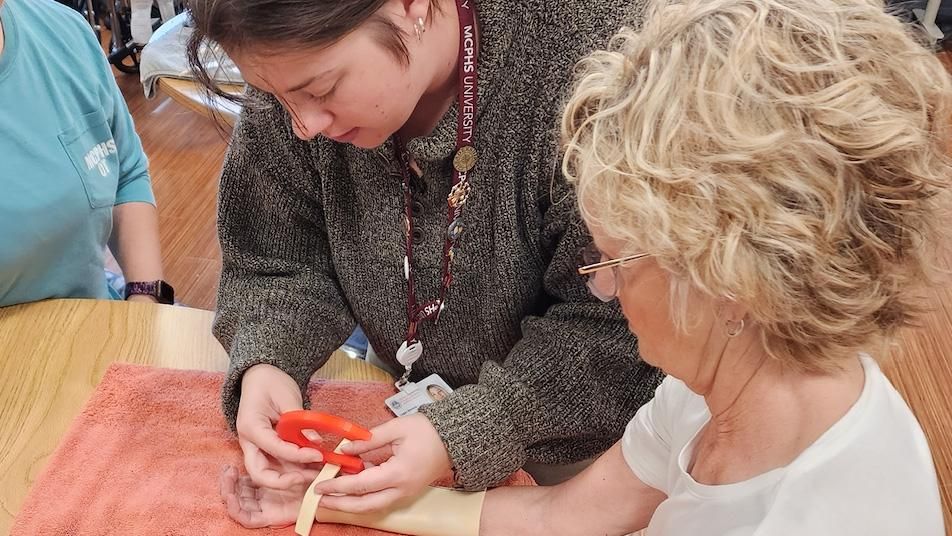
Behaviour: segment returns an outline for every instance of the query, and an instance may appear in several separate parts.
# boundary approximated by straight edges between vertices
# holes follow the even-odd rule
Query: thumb
[[[360,455],[389,445],[401,437],[401,426],[394,425],[397,421],[396,419],[371,429],[371,438],[368,440],[358,441],[354,441],[346,445],[341,449],[344,454],[351,455]]]

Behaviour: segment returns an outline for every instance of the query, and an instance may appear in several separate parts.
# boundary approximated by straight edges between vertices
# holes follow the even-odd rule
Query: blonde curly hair
[[[891,337],[920,313],[917,284],[934,276],[930,260],[941,241],[939,212],[950,185],[949,122],[952,117],[952,85],[942,65],[903,22],[886,13],[882,2],[861,0],[685,0],[655,3],[648,11],[641,31],[625,29],[616,35],[607,51],[595,52],[578,64],[577,83],[563,116],[564,172],[577,182],[579,206],[586,221],[626,247],[625,253],[650,252],[681,286],[671,296],[686,296],[683,287],[742,303],[761,329],[768,354],[810,372],[835,369],[840,359]],[[674,322],[683,327],[684,303],[674,308]]]

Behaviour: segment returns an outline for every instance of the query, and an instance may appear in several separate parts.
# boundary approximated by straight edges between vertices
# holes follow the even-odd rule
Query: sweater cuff
[[[452,463],[457,487],[470,491],[480,491],[499,483],[523,466],[526,460],[525,446],[518,440],[518,434],[511,419],[501,403],[493,397],[489,389],[476,384],[461,387],[444,401],[423,406],[419,411],[429,419],[443,441]]]
[[[228,427],[232,432],[236,432],[236,421],[240,400],[242,379],[245,372],[254,365],[265,364],[273,366],[290,375],[298,385],[301,391],[304,409],[310,409],[310,401],[307,395],[307,390],[310,378],[323,362],[315,359],[305,367],[289,367],[287,363],[273,355],[262,355],[254,353],[250,355],[241,351],[241,345],[237,340],[230,351],[230,364],[222,388],[222,408]],[[265,346],[251,344],[249,348],[261,348]]]

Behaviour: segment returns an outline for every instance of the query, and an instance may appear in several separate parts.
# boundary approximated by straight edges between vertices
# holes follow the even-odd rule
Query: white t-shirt
[[[669,376],[658,388],[653,399],[641,409],[627,427],[622,443],[624,457],[638,479],[668,495],[655,512],[645,533],[649,536],[855,536],[943,536],[944,529],[936,474],[925,436],[907,405],[870,357],[864,355],[865,385],[857,402],[847,413],[789,465],[735,484],[710,486],[697,483],[686,471],[702,428],[711,417],[703,398],[689,390],[683,382]]]

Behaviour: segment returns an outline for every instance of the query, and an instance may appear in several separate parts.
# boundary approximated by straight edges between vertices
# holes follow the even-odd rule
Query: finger
[[[233,493],[226,496],[226,508],[230,517],[246,528],[263,528],[270,525],[266,517],[260,510],[256,511],[251,511],[243,509],[237,495]]]
[[[309,484],[319,474],[315,471],[296,471],[280,472],[271,468],[267,468],[254,475],[249,470],[249,475],[258,487],[262,487],[280,490],[286,490],[300,485]],[[313,475],[309,480],[307,476],[309,474]]]
[[[254,497],[243,497],[239,495],[238,499],[240,507],[243,511],[252,512],[261,512],[262,510],[259,501]]]
[[[394,488],[384,490],[361,496],[337,496],[325,495],[320,501],[319,506],[323,508],[358,514],[368,513],[388,509],[404,498],[403,492]]]
[[[310,441],[315,444],[320,445],[323,440],[319,433],[314,430],[309,429],[307,430],[302,430],[301,433]]]
[[[245,469],[252,480],[259,485],[274,488],[276,487],[276,478],[281,476],[272,470],[269,474],[269,462],[265,454],[252,442],[243,440],[238,440],[243,450]]]
[[[275,489],[284,489],[311,482],[298,470],[280,471],[272,467],[265,453],[250,441],[240,440],[245,458],[245,467],[251,479],[257,486]]]
[[[354,441],[346,445],[341,449],[343,453],[350,455],[359,455],[388,446],[397,439],[402,436],[403,428],[399,419],[394,419],[372,429],[371,432],[371,439],[363,441]]]
[[[337,477],[317,484],[314,489],[314,493],[323,495],[330,494],[363,495],[379,491],[396,486],[400,483],[399,476],[393,469],[384,465],[366,469],[357,474]]]
[[[238,485],[238,495],[240,499],[251,499],[258,500],[259,496],[259,489],[248,476],[243,476],[239,478]]]
[[[263,425],[257,425],[246,434],[245,438],[260,449],[274,457],[286,461],[301,464],[323,462],[323,457],[321,452],[313,448],[303,448],[291,443],[282,440],[271,426],[270,421]]]
[[[243,458],[245,469],[249,474],[253,474],[266,468],[269,462],[266,456],[253,442],[239,438],[239,444],[242,450]]]
[[[225,502],[227,495],[235,493],[238,480],[238,470],[229,465],[224,465],[220,473],[219,482],[220,496],[223,502]]]
[[[320,470],[315,470],[303,468],[292,473],[300,475],[303,482],[308,485],[316,479],[320,472]]]
[[[365,465],[373,461],[376,466],[384,462],[393,456],[393,450],[390,444],[385,446],[362,453],[360,456],[364,461]]]
[[[239,504],[242,510],[253,511],[261,511],[258,488],[246,474],[238,478],[237,484],[235,490],[239,500]]]
[[[267,525],[261,514],[259,504],[250,505],[239,497],[237,492],[240,480],[237,470],[233,467],[228,466],[222,473],[222,483],[221,488],[227,511],[230,517],[244,526],[250,528],[260,528]]]

